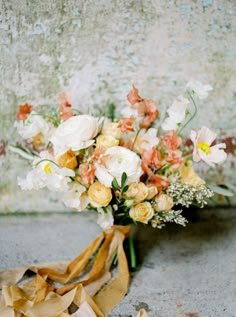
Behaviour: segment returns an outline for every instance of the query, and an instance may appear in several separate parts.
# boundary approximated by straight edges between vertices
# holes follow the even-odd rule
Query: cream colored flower
[[[88,196],[86,192],[86,188],[80,184],[74,183],[74,184],[68,192],[66,192],[62,199],[65,205],[70,208],[74,209],[78,211],[83,211],[88,205],[90,201]]]
[[[95,163],[96,169],[95,174],[99,181],[106,186],[111,187],[112,179],[116,178],[120,186],[121,184],[121,178],[123,173],[125,172],[128,178],[127,183],[128,184],[135,182],[138,182],[140,177],[143,173],[141,166],[141,159],[137,154],[130,150],[120,146],[116,146],[107,149],[104,155],[104,157],[101,163]]]
[[[132,198],[133,204],[137,204],[145,200],[148,194],[148,189],[144,183],[140,182],[136,183],[131,183],[127,191],[124,195],[124,198]]]
[[[171,210],[174,205],[172,198],[165,194],[162,194],[155,198],[155,203],[154,207],[156,212],[162,211],[166,211],[167,212]]]
[[[145,150],[151,150],[153,146],[154,147],[157,146],[159,142],[159,140],[157,137],[157,129],[153,128],[149,128],[148,130],[144,129],[141,130],[134,143],[134,151],[140,154]]]
[[[95,182],[90,186],[88,191],[88,195],[90,199],[91,205],[95,207],[103,207],[108,205],[112,198],[112,195],[111,188],[107,187],[99,182]]]
[[[112,122],[107,122],[105,123],[104,123],[101,133],[103,135],[108,135],[113,137],[117,139],[121,139],[123,134],[121,130],[120,129],[119,127],[118,129],[118,123]]]
[[[206,127],[202,127],[200,131],[198,132],[192,130],[190,134],[190,138],[192,141],[194,145],[193,158],[194,161],[198,162],[201,160],[205,161],[207,164],[214,167],[216,163],[217,164],[221,164],[226,160],[227,156],[223,149],[227,148],[225,143],[221,143],[211,146],[211,145],[216,138],[216,134]]]
[[[146,198],[148,200],[150,200],[156,196],[158,192],[157,187],[150,184],[147,185],[148,190],[148,194]]]
[[[98,120],[90,115],[78,115],[72,117],[65,121],[61,123],[55,131],[50,140],[53,144],[54,152],[56,156],[64,153],[68,150],[77,151],[88,147],[94,143],[94,138],[98,132]]]
[[[97,148],[102,148],[100,147],[107,148],[115,146],[118,146],[119,142],[119,140],[110,135],[99,135],[96,139],[96,144]]]
[[[187,166],[184,165],[180,170],[180,181],[183,183],[188,184],[196,188],[201,186],[201,185],[205,184],[205,181],[199,177],[197,173],[195,172],[191,163],[189,161]]]
[[[129,212],[130,217],[135,221],[141,222],[147,224],[150,219],[154,216],[154,211],[151,204],[148,202],[143,202],[141,203],[140,203],[131,208]]]

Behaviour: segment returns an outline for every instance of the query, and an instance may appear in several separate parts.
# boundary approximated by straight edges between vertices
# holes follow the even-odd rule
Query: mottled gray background
[[[0,66],[1,87],[0,92],[0,155],[1,176],[0,181],[0,210],[4,212],[20,210],[25,211],[56,211],[65,209],[55,195],[47,194],[43,191],[27,193],[20,191],[16,184],[16,176],[25,174],[29,164],[5,149],[5,143],[15,143],[16,135],[13,126],[18,105],[27,101],[35,105],[55,105],[59,93],[65,89],[72,92],[75,105],[84,109],[98,105],[103,106],[110,100],[121,106],[126,104],[125,97],[130,88],[130,84],[134,83],[140,90],[142,96],[154,99],[159,103],[160,110],[168,107],[183,90],[188,80],[193,78],[212,85],[214,89],[209,98],[199,105],[200,111],[193,123],[194,128],[205,124],[224,136],[235,136],[236,103],[235,99],[236,89],[235,64],[236,50],[236,1],[190,0],[186,1],[148,0],[127,1],[123,0],[100,1],[80,0],[39,0],[0,0],[0,39],[1,43]],[[228,162],[216,177],[221,181],[234,182],[235,159],[231,155]]]

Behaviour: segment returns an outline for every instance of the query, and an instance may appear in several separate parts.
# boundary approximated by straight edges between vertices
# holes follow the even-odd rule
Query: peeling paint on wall
[[[1,0],[0,5],[0,30],[1,34],[0,75],[1,82],[0,101],[0,117],[1,123],[0,140],[11,143],[17,140],[13,125],[18,104],[27,102],[37,105],[56,105],[58,94],[64,90],[71,90],[75,104],[83,109],[105,104],[110,100],[121,106],[125,104],[125,98],[131,83],[135,83],[142,95],[155,99],[159,104],[161,110],[167,107],[183,90],[188,79],[194,78],[210,84],[215,88],[209,99],[202,105],[198,116],[193,123],[196,128],[204,124],[210,126],[218,132],[222,132],[224,137],[235,135],[236,109],[236,18],[236,2],[228,0],[222,2],[215,0],[189,0],[184,2],[176,0],[101,1],[83,0],[55,1]],[[1,197],[0,207],[3,211],[14,210],[63,210],[63,206],[53,197],[45,198],[44,194],[34,193],[28,194],[20,192],[16,184],[16,175],[25,173],[28,164],[7,151],[6,156],[0,157],[2,175],[0,183]],[[229,163],[225,170],[226,177],[232,177]]]

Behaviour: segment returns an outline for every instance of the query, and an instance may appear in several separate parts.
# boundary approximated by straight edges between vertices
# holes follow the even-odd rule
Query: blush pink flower
[[[63,121],[67,120],[68,119],[74,115],[72,109],[72,102],[71,97],[68,93],[64,92],[65,93],[60,94],[58,100],[58,101],[60,105],[59,111],[60,115],[60,119]]]
[[[154,171],[162,166],[161,157],[160,152],[155,149],[157,148],[154,147],[150,150],[144,150],[141,155],[142,161],[142,168],[144,172],[148,175],[151,175],[153,172]]]
[[[131,105],[131,107],[138,102],[142,101],[142,99],[139,95],[138,89],[133,85],[132,84],[132,89],[127,96],[127,98]]]
[[[170,150],[169,152],[168,150],[167,162],[171,164],[174,169],[178,169],[185,161],[185,158],[182,157],[182,151],[178,150]]]
[[[164,145],[165,145],[168,150],[175,150],[181,145],[182,141],[181,137],[177,136],[174,130],[172,130],[170,131],[164,135],[163,140]]]
[[[136,117],[132,116],[128,118],[121,118],[117,127],[123,132],[128,132],[126,131],[133,132],[135,131],[133,125],[132,125],[135,120],[135,118]]]
[[[82,163],[79,167],[79,172],[81,181],[84,185],[91,184],[94,182],[95,174],[95,166],[94,164]]]
[[[158,108],[156,103],[153,100],[149,99],[142,99],[144,100],[140,102],[135,104],[134,107],[135,108],[137,109],[138,115],[142,118],[140,121],[140,127],[146,129],[150,127],[152,123],[156,120],[159,114]]]
[[[164,189],[166,189],[169,185],[169,183],[167,179],[159,175],[153,175],[149,180],[150,183],[156,187],[159,193]]]

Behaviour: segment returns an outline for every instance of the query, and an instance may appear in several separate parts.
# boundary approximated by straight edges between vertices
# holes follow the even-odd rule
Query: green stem
[[[128,239],[128,242],[130,254],[130,264],[131,270],[135,270],[137,265],[136,264],[136,256],[135,251],[134,244],[133,240],[131,236],[130,236],[126,239]]]
[[[141,130],[142,129],[139,129],[136,134],[133,142],[131,148],[132,151],[137,140],[137,138]]]
[[[192,102],[192,103],[194,107],[194,111],[190,118],[187,121],[181,128],[178,132],[178,135],[180,135],[183,130],[193,119],[195,117],[197,113],[197,106],[193,97],[192,96],[192,95],[189,91],[188,93],[189,97]]]
[[[58,167],[59,168],[61,168],[61,166],[60,166],[56,163],[53,161],[49,159],[43,159],[39,161],[35,166],[36,167],[41,163],[45,161],[51,162],[52,163]]]

